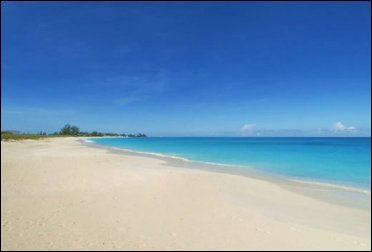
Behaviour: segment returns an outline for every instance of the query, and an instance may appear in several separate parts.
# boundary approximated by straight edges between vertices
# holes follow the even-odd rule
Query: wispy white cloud
[[[30,107],[18,107],[17,109],[13,109],[9,110],[7,109],[3,111],[5,114],[14,115],[24,115],[31,116],[29,115],[36,116],[46,116],[65,115],[69,115],[75,113],[75,110],[69,109],[58,109],[48,108]]]
[[[115,104],[120,105],[125,105],[139,101],[144,97],[134,96],[127,96],[129,97],[125,97],[119,98],[114,100]]]
[[[106,91],[109,90],[116,90],[115,94],[113,94],[112,101],[117,105],[126,105],[132,103],[141,101],[152,97],[161,94],[165,89],[169,80],[167,71],[163,70],[154,71],[154,73],[144,73],[141,75],[119,75],[108,77],[91,77],[89,81],[87,81],[82,85],[89,90],[101,89]]]
[[[153,96],[158,95],[164,91],[168,82],[168,76],[165,71],[161,71],[154,75],[149,77],[136,77],[132,79],[131,84],[130,82],[131,87],[127,95],[116,99],[115,102],[118,105],[125,105],[131,103],[136,102],[147,99]]]
[[[248,123],[242,126],[236,134],[243,136],[268,136],[266,137],[273,136],[296,136],[300,137],[313,136],[320,136],[318,137],[325,136],[370,136],[370,129],[362,128],[358,129],[353,126],[348,126],[340,122],[335,122],[331,128],[326,129],[322,128],[312,129],[273,129],[257,128],[256,124],[252,124]]]
[[[7,114],[13,115],[24,114],[24,111],[14,110],[4,110],[4,113]]]
[[[333,124],[332,131],[335,132],[355,132],[358,130],[353,126],[347,126],[345,125],[341,122],[336,122]]]
[[[242,126],[240,130],[242,135],[244,136],[249,135],[255,134],[254,133],[256,125],[254,124],[246,124]]]

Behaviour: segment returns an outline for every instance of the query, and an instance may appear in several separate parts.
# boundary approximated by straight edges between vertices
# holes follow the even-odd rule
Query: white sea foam
[[[124,148],[116,147],[110,147],[108,148],[113,149],[128,152],[138,154],[150,155],[158,157],[167,158],[176,159],[188,162],[193,162],[193,161],[182,157],[170,155],[158,153],[152,152],[146,152],[133,150]]]
[[[363,193],[369,195],[371,195],[371,191],[370,191],[366,189],[359,188],[348,186],[347,186],[336,184],[321,182],[312,181],[296,179],[289,179],[287,180],[299,183],[325,187],[332,189],[349,191],[354,192]]]
[[[112,149],[129,152],[132,153],[148,155],[164,158],[167,158],[179,160],[186,162],[199,163],[216,166],[230,167],[243,168],[249,168],[249,166],[238,165],[234,164],[229,164],[210,162],[207,161],[191,160],[183,157],[166,154],[159,153],[153,152],[146,152],[135,150],[118,147],[113,147],[105,145],[105,147]]]

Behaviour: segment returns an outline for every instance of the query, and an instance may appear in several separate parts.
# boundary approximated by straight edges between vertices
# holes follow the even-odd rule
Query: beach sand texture
[[[85,146],[78,142],[76,138],[52,138],[41,140],[28,140],[16,142],[1,142],[1,250],[199,250],[371,250],[371,211],[329,203],[288,190],[272,182],[236,175],[170,166],[160,159],[113,153],[107,150]]]

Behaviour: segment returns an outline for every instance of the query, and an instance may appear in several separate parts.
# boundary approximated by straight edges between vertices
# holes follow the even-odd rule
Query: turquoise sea
[[[298,179],[313,182],[326,183],[363,189],[370,192],[371,182],[371,138],[301,138],[297,137],[259,138],[235,137],[150,137],[146,138],[95,138],[89,139],[97,144],[143,152],[155,153],[183,158],[187,160],[227,165],[226,170],[230,166],[238,166],[242,169],[261,171],[268,174],[284,176],[291,179]]]

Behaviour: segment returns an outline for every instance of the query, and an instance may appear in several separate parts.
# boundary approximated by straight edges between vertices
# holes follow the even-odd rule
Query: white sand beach
[[[1,250],[8,250],[275,250],[371,250],[371,209],[361,209],[330,203],[289,190],[272,182],[241,176],[165,165],[165,161],[153,158],[113,153],[107,150],[89,147],[79,143],[77,138],[51,138],[42,140],[28,140],[13,142],[1,142]]]

